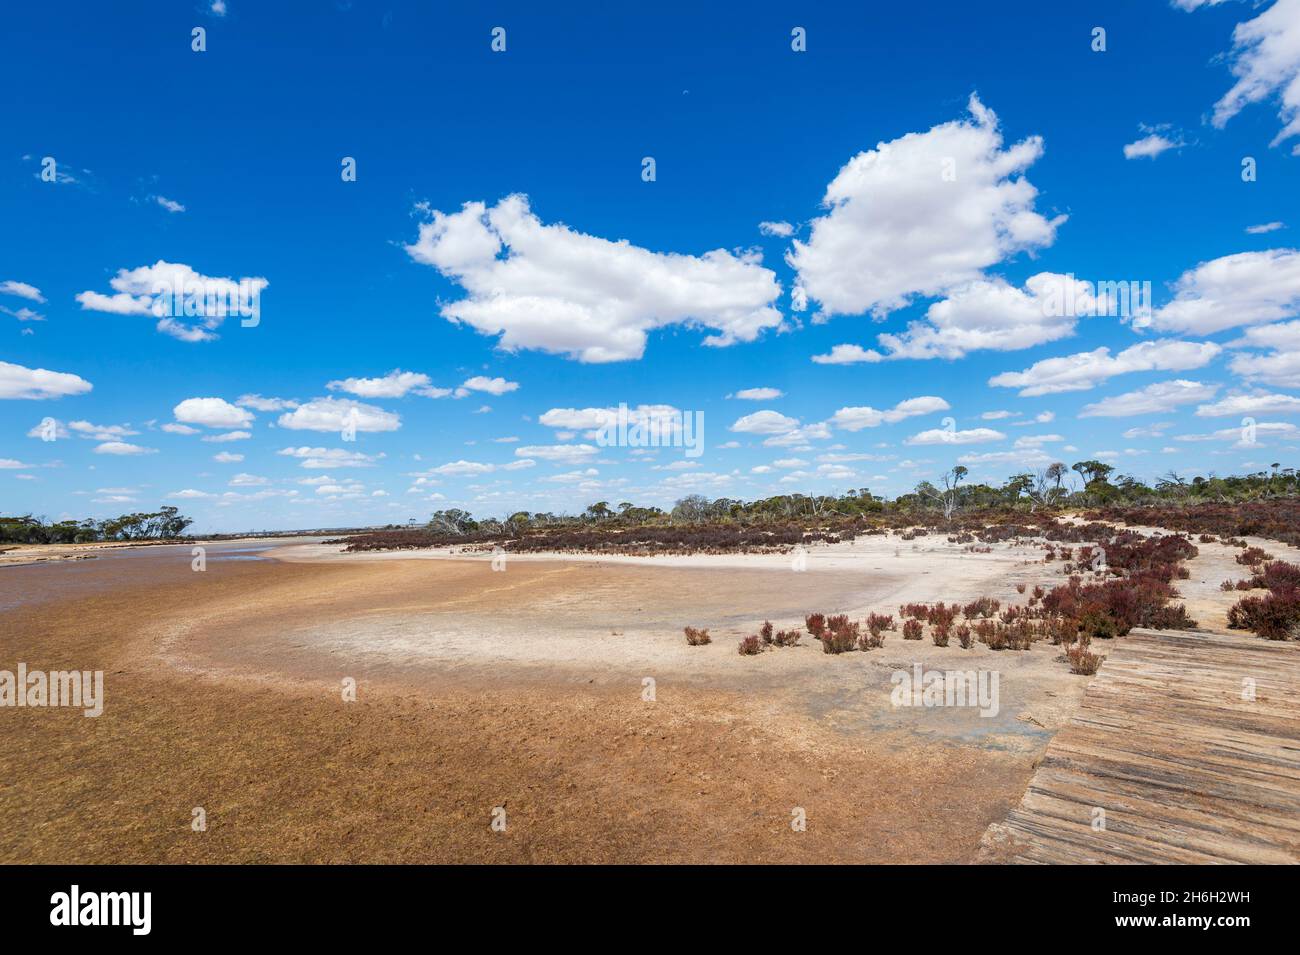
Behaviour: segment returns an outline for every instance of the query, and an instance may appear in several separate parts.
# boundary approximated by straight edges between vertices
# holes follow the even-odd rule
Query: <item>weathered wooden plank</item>
[[[985,833],[979,860],[1035,864],[1294,863],[1300,860],[1300,646],[1242,635],[1137,630],[1113,644],[1104,666],[1087,689],[1078,714],[1051,742],[1019,805]],[[1255,699],[1242,699],[1243,680],[1254,680]],[[1105,828],[1093,828],[1094,809],[1105,809]]]

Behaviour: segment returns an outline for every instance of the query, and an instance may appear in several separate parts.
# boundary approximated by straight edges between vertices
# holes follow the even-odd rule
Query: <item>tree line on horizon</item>
[[[435,511],[423,527],[451,535],[520,531],[540,527],[611,522],[626,526],[655,524],[716,522],[759,523],[786,520],[852,518],[880,515],[952,516],[959,511],[1059,509],[1154,504],[1232,503],[1300,496],[1300,474],[1275,462],[1269,469],[1241,476],[1185,478],[1172,471],[1149,484],[1129,475],[1114,476],[1114,466],[1090,458],[1069,466],[1059,461],[1037,471],[1015,473],[999,486],[965,482],[970,471],[961,465],[949,469],[935,481],[923,480],[911,491],[890,499],[861,488],[828,495],[784,494],[749,501],[692,494],[679,499],[670,510],[623,501],[615,506],[606,501],[594,502],[579,514],[518,511],[503,519],[477,519],[470,511],[454,508]],[[0,516],[0,544],[79,543],[179,539],[194,521],[170,505],[154,512],[138,512],[105,519],[60,520],[52,523],[31,515]],[[386,525],[393,530],[413,525]]]
[[[193,522],[191,518],[181,515],[175,506],[164,506],[155,512],[138,512],[105,519],[63,520],[51,523],[29,514],[20,516],[0,516],[0,543],[20,544],[75,543],[144,540],[165,540],[179,538]]]
[[[1114,466],[1090,458],[1069,466],[1059,461],[1037,471],[1016,473],[999,486],[965,483],[969,470],[960,464],[944,473],[937,481],[920,481],[911,492],[889,499],[862,488],[829,495],[784,494],[750,501],[692,494],[679,499],[670,510],[623,501],[612,507],[608,501],[593,502],[579,515],[518,511],[503,520],[495,518],[476,519],[471,512],[457,508],[435,511],[425,528],[454,535],[502,532],[568,524],[609,522],[626,525],[669,523],[732,522],[749,523],[781,520],[911,514],[951,518],[956,512],[1005,509],[1029,510],[1162,504],[1234,503],[1300,495],[1300,478],[1295,469],[1272,464],[1271,469],[1241,476],[1185,478],[1172,471],[1149,484],[1129,475],[1116,475]]]

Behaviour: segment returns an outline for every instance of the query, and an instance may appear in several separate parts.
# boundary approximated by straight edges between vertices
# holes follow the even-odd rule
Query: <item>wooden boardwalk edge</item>
[[[1201,632],[1136,630],[1115,641],[1102,667],[1088,687],[1078,713],[1051,741],[1018,806],[985,832],[975,861],[983,863],[1039,864],[1300,863],[1300,645],[1244,635]]]

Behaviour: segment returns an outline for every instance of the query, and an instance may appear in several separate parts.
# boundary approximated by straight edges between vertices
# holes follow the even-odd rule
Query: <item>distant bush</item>
[[[1086,644],[1081,643],[1066,649],[1066,655],[1070,665],[1071,672],[1082,675],[1092,675],[1096,673],[1100,665],[1102,659],[1100,655],[1090,652]]]
[[[968,649],[972,648],[974,641],[970,625],[963,624],[958,626],[956,632],[960,645],[964,649]]]
[[[771,645],[774,641],[774,629],[771,621],[765,621],[760,629],[759,634],[765,644]]]
[[[763,644],[760,638],[756,635],[751,635],[743,638],[739,641],[738,652],[742,655],[756,655],[763,651]]]
[[[929,608],[927,618],[929,623],[937,627],[950,628],[961,611],[956,604],[949,605],[939,602]]]
[[[963,615],[969,620],[992,617],[1000,608],[1000,602],[986,596],[981,597],[963,606]]]
[[[1078,621],[1067,618],[1053,618],[1043,621],[1044,635],[1053,645],[1068,645],[1074,642],[1080,630],[1080,625]]]
[[[1262,563],[1266,561],[1272,560],[1272,556],[1259,547],[1249,547],[1235,558],[1237,563],[1247,566],[1254,566]]]
[[[897,628],[894,619],[892,615],[884,615],[873,613],[869,613],[866,621],[866,625],[870,633],[874,637],[880,637],[884,631],[895,631]]]
[[[903,623],[902,635],[905,640],[918,640],[922,639],[923,633],[923,626],[917,619],[908,619]]]
[[[860,639],[860,625],[855,622],[851,622],[846,615],[836,615],[827,619],[827,627],[820,638],[823,645],[824,652],[831,654],[837,654],[857,649]]]
[[[859,649],[865,651],[882,647],[885,641],[885,637],[882,630],[870,630],[860,636]]]
[[[711,643],[711,639],[707,628],[698,629],[693,627],[688,626],[683,629],[689,646],[695,646],[705,645]]]
[[[1300,590],[1293,588],[1279,588],[1262,597],[1250,596],[1241,599],[1228,612],[1228,626],[1233,629],[1245,629],[1271,640],[1283,640],[1300,636]]]
[[[988,623],[988,627],[983,629],[979,636],[980,641],[993,650],[998,651],[1008,649],[1008,632],[1005,624],[995,624],[990,621],[982,621],[982,623]]]
[[[1171,604],[1153,610],[1146,616],[1143,626],[1159,630],[1184,630],[1193,629],[1197,626],[1197,622],[1188,616],[1185,605],[1181,604],[1175,605]]]
[[[817,613],[806,615],[805,621],[807,630],[814,637],[820,638],[825,630],[825,618],[823,614]]]
[[[1250,586],[1256,588],[1265,588],[1275,591],[1293,590],[1300,589],[1300,566],[1280,561],[1274,561],[1265,564],[1255,570],[1255,574],[1250,582]]]
[[[1035,632],[1033,622],[1026,618],[1021,618],[1012,624],[1006,625],[1006,645],[1009,650],[1029,650],[1035,638]]]
[[[1090,635],[1103,639],[1126,634],[1135,626],[1162,628],[1196,626],[1184,611],[1165,611],[1166,603],[1178,595],[1171,582],[1180,574],[1179,562],[1196,556],[1196,547],[1179,535],[1146,538],[1125,530],[1104,545],[1107,569],[1113,576],[1101,582],[1084,585],[1080,577],[1071,577],[1068,584],[1054,588],[1043,597],[1042,607],[1043,616],[1076,619]]]

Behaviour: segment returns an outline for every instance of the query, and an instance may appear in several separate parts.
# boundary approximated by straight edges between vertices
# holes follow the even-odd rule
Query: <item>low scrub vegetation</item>
[[[707,628],[698,629],[687,625],[684,629],[685,636],[689,646],[699,646],[711,643],[711,639]]]
[[[832,543],[892,532],[908,542],[935,534],[972,552],[986,552],[991,544],[1046,538],[1045,562],[1072,561],[1070,544],[1089,543],[1120,525],[1158,527],[1245,548],[1244,536],[1257,536],[1300,546],[1300,478],[1290,468],[1239,476],[1184,479],[1172,473],[1149,486],[1129,476],[1114,477],[1112,465],[1089,459],[1068,467],[1058,461],[1037,474],[1015,474],[1000,486],[964,483],[966,468],[956,467],[943,476],[942,488],[923,480],[913,491],[888,500],[861,487],[836,496],[788,494],[752,501],[689,495],[668,509],[596,501],[579,514],[517,512],[504,519],[481,519],[456,508],[435,512],[424,526],[389,526],[338,539],[349,551],[454,546],[524,552],[538,551],[649,554],[788,551],[798,544]],[[1088,523],[1058,520],[1067,511],[1083,515]],[[1074,471],[1081,485],[1073,490],[1063,482]]]
[[[1040,640],[1065,649],[1074,673],[1095,673],[1100,657],[1087,649],[1091,640],[1120,638],[1133,628],[1188,629],[1196,626],[1183,605],[1171,603],[1179,596],[1173,581],[1188,577],[1183,562],[1197,555],[1196,547],[1182,534],[1145,536],[1135,532],[1096,527],[1087,532],[1101,543],[1059,549],[1060,554],[1093,569],[1087,578],[1078,573],[1050,590],[1026,585],[1019,590],[1028,595],[1026,603],[1004,606],[986,595],[966,603],[905,603],[898,608],[903,640],[922,640],[928,630],[934,646],[949,647],[954,636],[962,649],[972,649],[978,641],[994,651],[1028,651]],[[1300,621],[1300,568],[1278,562],[1256,563],[1252,587],[1269,587],[1269,596],[1245,598],[1236,608],[1235,624],[1265,633],[1294,632]],[[897,629],[894,616],[871,612],[861,624],[842,614],[809,613],[804,624],[828,655],[883,647],[886,632]],[[1061,530],[1062,536],[1075,540],[1075,531]],[[765,623],[762,640],[768,640],[771,625]]]
[[[876,646],[883,645],[883,633],[887,631],[896,631],[897,629],[893,616],[873,613],[869,613],[866,622],[867,629],[872,638],[879,641]]]
[[[983,596],[963,606],[963,614],[968,620],[978,618],[991,618],[1000,608],[999,601]]]
[[[1248,589],[1267,589],[1264,596],[1247,596],[1238,601],[1228,612],[1228,626],[1233,629],[1245,629],[1271,640],[1282,640],[1300,638],[1300,567],[1281,561],[1274,561],[1255,565],[1255,575],[1248,583]]]
[[[1101,656],[1090,651],[1087,644],[1082,642],[1067,648],[1066,653],[1071,672],[1076,674],[1087,675],[1092,675],[1096,673],[1101,663]]]
[[[829,654],[837,654],[851,651],[858,648],[861,636],[861,628],[859,623],[851,621],[846,615],[836,615],[826,618],[826,627],[820,637],[824,651]]]
[[[1248,547],[1242,553],[1237,555],[1235,559],[1237,563],[1247,566],[1254,567],[1272,559],[1272,556],[1259,547]]]

